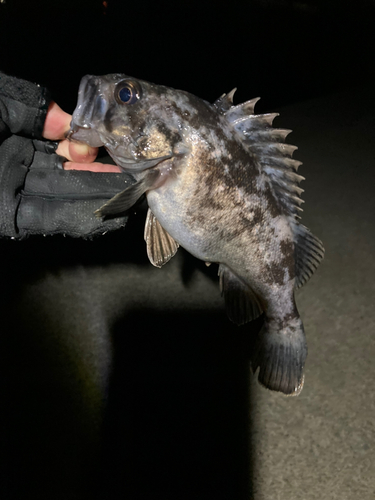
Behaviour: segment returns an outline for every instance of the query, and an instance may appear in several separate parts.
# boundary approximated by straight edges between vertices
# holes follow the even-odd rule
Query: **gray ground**
[[[58,238],[36,238],[24,242],[2,241],[1,317],[3,321],[4,426],[2,498],[75,499],[250,499],[258,500],[373,499],[375,495],[375,398],[372,384],[375,377],[374,248],[374,146],[375,120],[368,106],[372,89],[359,89],[356,94],[345,93],[285,107],[274,125],[295,130],[288,140],[300,148],[294,156],[303,162],[305,212],[302,220],[325,243],[326,257],[314,278],[296,295],[308,338],[309,352],[304,390],[298,398],[287,398],[262,389],[249,374],[250,337],[260,323],[237,328],[225,318],[214,266],[207,268],[181,250],[161,271],[148,264],[142,237],[144,213],[142,205],[132,217],[125,234],[110,235],[92,243]]]
[[[316,275],[297,296],[308,337],[309,349],[304,390],[298,398],[286,399],[274,394],[257,390],[255,400],[254,445],[257,451],[255,455],[255,499],[375,499],[375,396],[372,386],[375,374],[375,316],[374,309],[375,287],[375,232],[374,169],[375,165],[374,116],[368,105],[371,93],[364,90],[354,95],[349,93],[298,104],[282,110],[282,121],[296,131],[289,138],[300,147],[296,155],[305,164],[300,168],[307,179],[304,183],[305,214],[304,221],[325,243],[326,253],[325,260]]]

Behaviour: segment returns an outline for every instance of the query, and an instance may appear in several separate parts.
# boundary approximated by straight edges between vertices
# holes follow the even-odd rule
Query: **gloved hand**
[[[126,224],[127,216],[103,221],[94,216],[94,211],[134,180],[126,173],[113,173],[93,172],[85,170],[64,170],[63,165],[67,166],[68,159],[54,153],[59,143],[42,140],[43,129],[51,99],[46,89],[25,81],[10,77],[0,73],[0,235],[15,238],[22,238],[32,234],[65,234],[70,236],[87,238],[122,227]],[[76,162],[72,168],[92,168],[87,165],[79,166]]]

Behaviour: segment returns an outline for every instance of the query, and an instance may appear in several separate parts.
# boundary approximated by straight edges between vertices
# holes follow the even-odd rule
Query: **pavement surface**
[[[1,241],[0,316],[2,320],[1,351],[2,408],[1,443],[1,499],[173,499],[258,500],[373,499],[375,495],[375,397],[372,385],[375,378],[375,278],[374,115],[369,103],[373,97],[371,87],[349,91],[281,108],[275,126],[294,129],[287,141],[300,147],[293,157],[304,162],[299,172],[306,177],[303,222],[325,243],[326,257],[315,275],[297,295],[297,302],[306,330],[309,348],[303,392],[296,398],[288,398],[261,388],[250,372],[251,334],[260,328],[260,321],[237,328],[226,319],[218,284],[217,266],[207,267],[182,250],[162,269],[153,268],[148,262],[142,235],[146,208],[143,204],[132,211],[126,230],[92,241],[38,237],[21,242]]]

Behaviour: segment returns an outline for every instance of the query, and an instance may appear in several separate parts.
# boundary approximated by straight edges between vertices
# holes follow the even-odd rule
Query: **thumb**
[[[61,140],[57,149],[57,154],[65,157],[70,161],[82,163],[90,163],[94,161],[99,149],[90,147],[84,144],[76,143],[65,140],[66,133],[70,130],[71,115],[65,112],[53,101],[49,105],[43,129],[43,137],[50,140]]]
[[[54,140],[64,139],[65,135],[68,132],[72,116],[65,112],[53,101],[51,101],[47,113],[42,134],[45,139]]]

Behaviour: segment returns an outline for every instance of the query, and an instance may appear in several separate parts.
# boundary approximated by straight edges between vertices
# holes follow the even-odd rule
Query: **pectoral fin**
[[[220,278],[220,287],[221,293],[225,300],[226,312],[229,319],[236,324],[240,325],[253,320],[260,316],[262,309],[256,296],[249,286],[248,286],[228,268],[224,265],[220,264],[218,273]]]
[[[121,214],[131,208],[144,193],[155,186],[160,173],[159,170],[149,170],[143,178],[116,195],[101,207],[94,212],[97,218]]]
[[[151,263],[156,267],[161,267],[169,261],[177,252],[179,245],[160,224],[150,209],[148,211],[145,226],[144,236],[147,246],[147,254]]]

